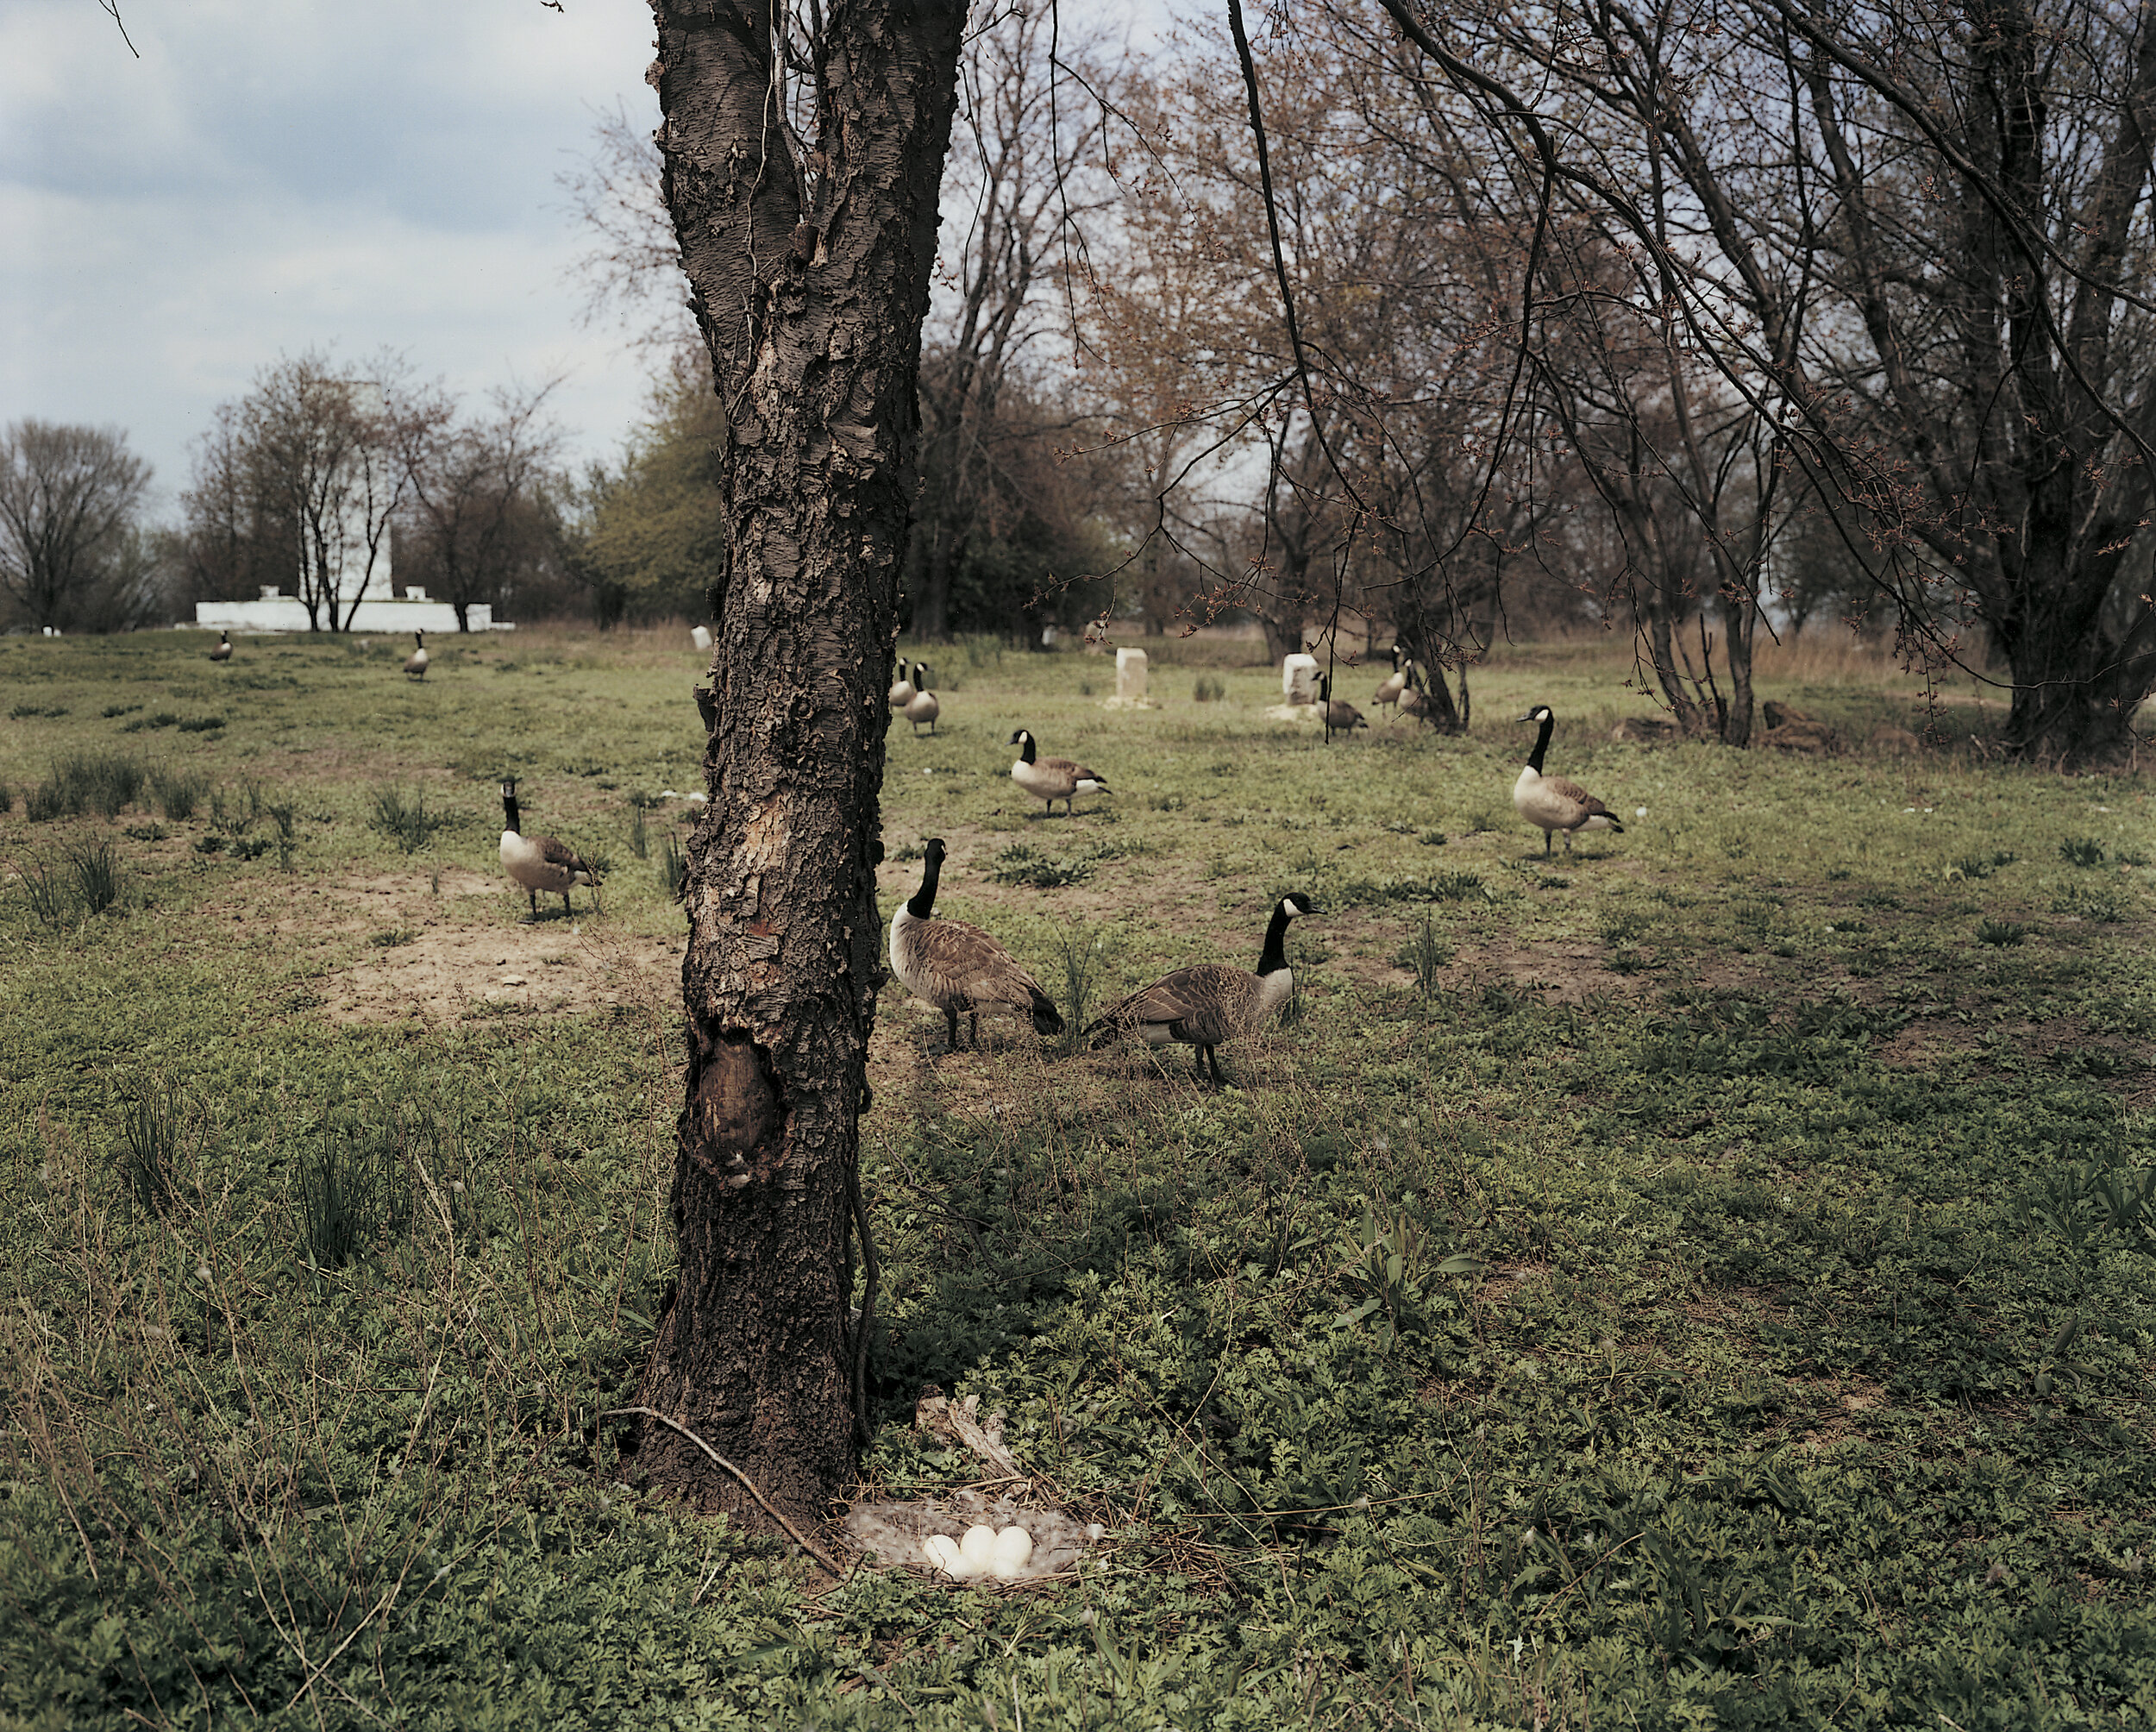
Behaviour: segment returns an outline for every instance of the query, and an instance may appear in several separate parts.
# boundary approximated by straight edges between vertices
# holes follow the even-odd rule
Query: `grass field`
[[[630,1400],[667,1279],[681,920],[665,882],[701,747],[686,634],[534,633],[442,643],[423,686],[400,677],[401,643],[254,640],[215,668],[198,634],[0,644],[0,1727],[1787,1727],[2034,1728],[2156,1724],[2156,974],[2149,964],[2151,804],[2144,777],[2043,775],[1992,761],[1998,708],[1953,690],[1927,713],[1890,665],[1835,647],[1770,662],[1762,687],[1861,743],[1883,723],[1932,733],[1921,752],[1814,757],[1614,742],[1619,719],[1654,713],[1608,645],[1517,647],[1475,674],[1473,731],[1448,740],[1388,727],[1339,743],[1263,717],[1278,681],[1216,644],[1155,644],[1154,711],[1107,712],[1113,668],[1096,659],[925,649],[944,706],[938,735],[891,738],[883,909],[911,893],[926,837],[950,843],[941,910],[991,926],[1074,1013],[1186,960],[1254,962],[1269,903],[1302,888],[1322,909],[1291,935],[1298,995],[1279,1033],[1222,1051],[1227,1091],[1194,1087],[1183,1049],[1070,1051],[987,1024],[984,1051],[943,1055],[942,1018],[887,987],[874,1051],[863,1175],[884,1268],[868,1497],[945,1491],[975,1470],[912,1428],[921,1384],[981,1397],[1044,1493],[1108,1530],[1075,1580],[1001,1591],[865,1570],[831,1587],[781,1546],[679,1516],[638,1490],[601,1411]],[[607,859],[605,892],[533,923],[493,861],[504,774],[540,829]],[[1626,817],[1551,861],[1509,806],[1534,700],[1559,716],[1550,760]],[[1049,821],[1006,776],[1014,726],[1105,773],[1117,791]]]

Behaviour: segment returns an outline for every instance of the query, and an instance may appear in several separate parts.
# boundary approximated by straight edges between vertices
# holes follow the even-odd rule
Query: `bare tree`
[[[553,382],[532,389],[503,388],[493,393],[494,413],[488,418],[459,421],[454,401],[438,392],[409,406],[389,424],[403,472],[405,497],[398,549],[411,549],[404,581],[417,570],[425,574],[429,597],[452,605],[461,632],[470,631],[469,607],[499,600],[520,568],[529,564],[540,545],[539,505],[560,451],[561,434],[542,413]]]
[[[2156,21],[2145,8],[2042,0],[1852,9],[1762,0],[1707,8],[1683,0],[1518,10],[1379,1],[1422,61],[1412,72],[1485,140],[1488,160],[1518,166],[1510,207],[1589,224],[1635,274],[1638,316],[1662,322],[1670,347],[1773,430],[1750,448],[1802,480],[1802,494],[1834,515],[1844,549],[1893,609],[1912,651],[1952,660],[1965,609],[1981,618],[2013,675],[2009,741],[2028,752],[2103,752],[2123,740],[2137,703],[2156,687],[2156,609],[2142,595],[2156,441],[2156,246],[2147,216],[2156,139]],[[1702,517],[1714,558],[1752,559],[1745,533],[1717,539]]]
[[[38,628],[65,628],[111,578],[129,549],[129,531],[150,480],[150,466],[128,451],[122,431],[22,418],[0,436],[0,586]]]
[[[709,810],[692,837],[686,900],[692,930],[684,978],[690,1050],[674,1190],[680,1274],[643,1377],[642,1403],[730,1460],[777,1509],[815,1520],[853,1468],[865,1316],[849,1329],[849,1229],[858,1217],[858,1115],[867,1104],[866,1053],[881,970],[874,869],[898,584],[905,557],[918,430],[916,371],[935,252],[937,190],[950,127],[964,7],[955,0],[866,0],[806,16],[758,0],[655,0],[665,188],[727,425],[718,482],[727,500],[731,561],[714,606],[718,644],[705,709]],[[645,1427],[638,1448],[653,1478],[705,1504],[764,1519],[738,1484],[670,1427]]]
[[[404,369],[393,356],[379,357],[359,376],[335,367],[323,353],[311,351],[262,369],[248,396],[218,410],[216,425],[197,446],[195,483],[184,495],[192,567],[200,585],[291,584],[314,631],[340,631],[385,563],[391,527],[404,497],[408,478],[397,434]]]
[[[922,373],[924,493],[916,511],[912,631],[931,640],[949,637],[952,580],[977,531],[993,531],[1014,446],[1045,436],[1036,417],[1006,413],[1006,390],[1023,397],[1027,361],[1055,325],[1061,250],[1071,227],[1100,207],[1100,195],[1087,190],[1080,164],[1098,147],[1104,122],[1097,102],[1082,99],[1064,69],[1087,61],[1095,45],[1062,42],[1059,65],[1050,65],[1050,14],[1012,9],[971,37],[961,62],[961,107],[943,196],[948,211],[940,270],[950,292],[932,311],[934,363]],[[1083,84],[1097,91],[1108,85],[1106,72],[1088,66]]]

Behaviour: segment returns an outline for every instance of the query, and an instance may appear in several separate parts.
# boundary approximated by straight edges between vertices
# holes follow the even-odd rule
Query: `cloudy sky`
[[[189,442],[266,362],[315,347],[357,360],[386,347],[474,398],[493,385],[566,375],[554,402],[580,452],[611,453],[639,415],[643,377],[611,329],[580,325],[581,293],[568,272],[584,242],[555,178],[587,158],[599,115],[617,105],[655,125],[655,99],[642,82],[654,35],[644,0],[120,0],[134,55],[98,0],[0,0],[0,424],[23,416],[120,427],[153,465],[165,514],[189,477]],[[1123,13],[1122,5],[1079,3],[1065,13]]]

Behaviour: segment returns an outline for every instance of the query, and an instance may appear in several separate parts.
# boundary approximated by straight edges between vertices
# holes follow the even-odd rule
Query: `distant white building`
[[[450,603],[428,600],[422,590],[408,586],[403,598],[391,598],[385,580],[378,599],[370,589],[352,603],[347,631],[393,635],[418,630],[451,635],[458,630],[455,611]],[[306,632],[310,628],[307,612],[299,599],[284,595],[275,587],[264,587],[260,599],[250,602],[197,602],[195,625],[203,629],[248,633]],[[491,604],[473,604],[466,609],[473,632],[515,630],[513,623],[492,621]]]

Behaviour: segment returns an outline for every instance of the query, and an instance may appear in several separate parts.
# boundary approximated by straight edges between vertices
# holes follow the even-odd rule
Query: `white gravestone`
[[[1149,659],[1145,650],[1134,649],[1119,649],[1116,653],[1117,699],[1133,706],[1144,705],[1147,696]]]
[[[1317,702],[1319,665],[1315,658],[1308,654],[1294,654],[1284,657],[1282,664],[1282,691],[1284,702],[1288,705],[1310,705]]]

